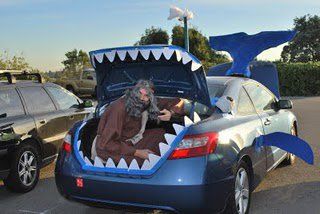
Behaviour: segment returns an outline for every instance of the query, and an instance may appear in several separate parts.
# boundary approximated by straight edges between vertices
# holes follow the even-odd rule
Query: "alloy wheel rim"
[[[20,181],[26,186],[28,186],[32,185],[35,180],[37,171],[37,162],[34,154],[30,151],[25,151],[20,157],[18,165],[18,172]]]
[[[240,168],[237,173],[236,177],[235,186],[235,195],[236,207],[237,211],[239,214],[243,214],[247,211],[250,194],[249,193],[249,184],[248,175],[245,169],[244,168]]]

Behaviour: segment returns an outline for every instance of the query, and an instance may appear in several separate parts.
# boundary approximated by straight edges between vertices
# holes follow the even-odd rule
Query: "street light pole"
[[[188,28],[188,24],[187,17],[184,17],[184,34],[185,48],[188,53],[189,51],[189,37]]]
[[[170,13],[168,19],[169,20],[171,20],[176,18],[180,21],[183,21],[184,23],[184,36],[185,48],[188,53],[189,51],[189,42],[188,25],[188,20],[192,19],[194,15],[193,14],[191,11],[187,10],[188,9],[183,10],[177,7],[173,6],[172,5],[170,9]]]

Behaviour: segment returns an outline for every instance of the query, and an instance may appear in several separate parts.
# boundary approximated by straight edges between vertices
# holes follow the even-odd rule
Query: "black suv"
[[[8,79],[5,81],[0,81],[0,178],[8,189],[17,192],[27,192],[33,189],[38,182],[40,169],[54,161],[57,155],[58,149],[62,143],[64,136],[74,123],[81,120],[93,110],[85,107],[93,107],[90,101],[85,102],[63,88],[53,83],[43,83],[43,80],[39,74],[31,74],[23,73],[19,74],[5,73],[1,73],[0,78]],[[20,76],[31,77],[36,77],[37,82],[31,81],[16,81]]]

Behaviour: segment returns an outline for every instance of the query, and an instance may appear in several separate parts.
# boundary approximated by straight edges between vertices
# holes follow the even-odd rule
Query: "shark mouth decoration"
[[[194,111],[194,122],[189,117],[185,116],[184,119],[184,126],[177,124],[173,124],[173,127],[176,133],[176,135],[166,133],[164,136],[167,142],[168,143],[160,142],[159,144],[159,148],[161,156],[150,154],[148,159],[144,161],[143,165],[140,167],[135,159],[128,165],[124,159],[120,159],[119,163],[116,165],[112,159],[110,158],[105,162],[101,160],[97,155],[94,160],[92,160],[85,156],[84,157],[83,151],[80,150],[81,140],[78,140],[80,131],[85,125],[87,121],[84,121],[75,133],[73,147],[75,154],[81,165],[83,170],[86,170],[98,172],[105,172],[115,174],[138,175],[150,175],[154,173],[167,159],[172,152],[178,145],[182,141],[190,126],[201,121],[199,115]]]
[[[189,53],[182,49],[175,46],[162,47],[162,46],[156,47],[158,46],[154,46],[150,47],[146,46],[142,48],[135,48],[133,47],[129,48],[125,48],[107,49],[95,51],[90,55],[92,64],[95,69],[97,65],[96,62],[101,64],[106,61],[110,63],[117,61],[125,61],[130,60],[135,61],[141,59],[147,61],[152,58],[156,60],[164,59],[168,61],[173,57],[176,56],[176,61],[181,62],[185,65],[191,62],[191,71],[195,71],[202,67],[201,62]]]

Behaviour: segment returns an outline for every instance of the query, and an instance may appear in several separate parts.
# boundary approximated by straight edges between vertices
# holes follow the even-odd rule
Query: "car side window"
[[[20,98],[16,90],[14,89],[3,89],[5,90],[0,90],[0,115],[3,115],[3,117],[6,113],[6,117],[16,116],[23,115],[25,114],[23,106]]]
[[[265,111],[272,109],[273,109],[273,105],[275,101],[275,97],[263,88],[263,87],[256,84],[249,84],[244,86],[252,100],[254,104],[254,105],[258,112]]]
[[[255,114],[256,112],[248,95],[244,89],[242,88],[241,88],[239,96],[237,109],[237,113],[241,115],[248,115]]]
[[[37,86],[33,86],[31,87],[24,87],[19,89],[21,92],[23,96],[27,106],[28,111],[32,114],[44,113],[56,110],[53,102],[47,93],[44,89],[44,88]]]
[[[58,104],[60,108],[60,109],[65,110],[73,107],[77,107],[79,104],[79,102],[77,98],[72,94],[69,91],[55,87],[46,87],[55,100]]]
[[[82,78],[85,79],[92,79],[93,78],[93,74],[92,76],[90,71],[83,71],[83,73]],[[92,78],[89,78],[90,77]]]

